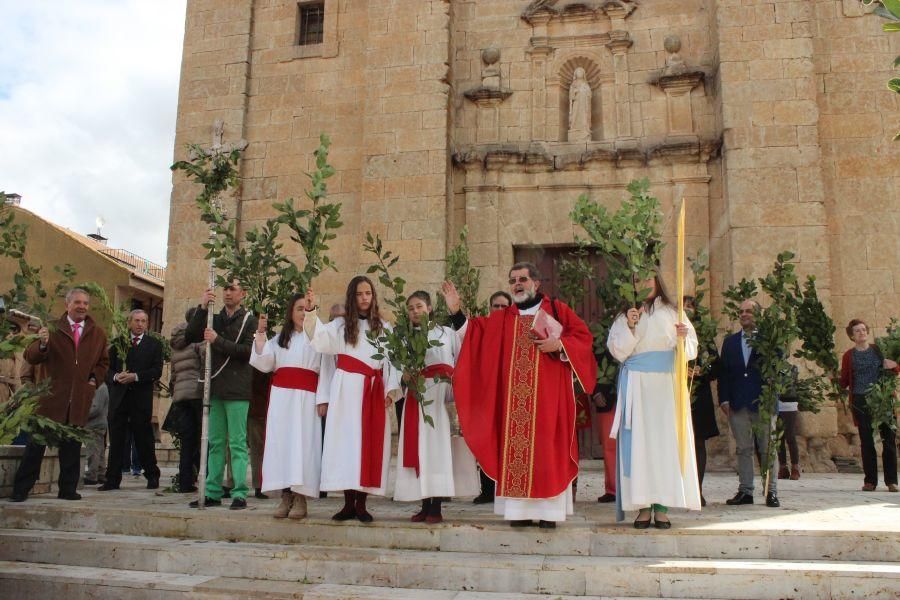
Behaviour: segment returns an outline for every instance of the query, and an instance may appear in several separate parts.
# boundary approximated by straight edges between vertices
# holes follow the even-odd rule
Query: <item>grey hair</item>
[[[531,262],[517,262],[509,269],[509,274],[516,270],[527,269],[529,274],[529,277],[534,280],[540,280],[541,276],[540,272],[535,264]]]
[[[148,317],[149,320],[149,316],[148,314],[145,310],[138,308],[139,309],[134,309],[130,311],[128,317],[128,321],[132,321],[131,320],[136,314],[141,313]]]
[[[71,301],[73,296],[77,294],[82,294],[91,299],[91,295],[85,288],[76,287],[68,290],[65,296],[65,302],[68,303]]]

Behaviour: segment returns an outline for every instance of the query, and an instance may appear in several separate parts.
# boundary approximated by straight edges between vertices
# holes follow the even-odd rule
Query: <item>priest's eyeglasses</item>
[[[530,277],[526,276],[519,276],[518,278],[514,278],[510,277],[508,281],[509,285],[513,285],[517,283],[523,283],[521,284],[527,283],[530,279]]]

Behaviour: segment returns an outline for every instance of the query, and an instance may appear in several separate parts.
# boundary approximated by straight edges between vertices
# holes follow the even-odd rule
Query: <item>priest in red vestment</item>
[[[452,283],[446,281],[442,287],[454,327],[464,339],[453,378],[453,389],[463,436],[485,473],[496,482],[495,511],[516,526],[528,526],[536,519],[542,528],[551,528],[573,511],[573,501],[571,485],[578,473],[578,452],[575,428],[577,411],[574,387],[576,379],[588,394],[595,387],[597,366],[594,357],[592,336],[586,324],[565,303],[539,293],[540,277],[537,267],[530,263],[516,263],[509,272],[509,286],[515,304],[486,316],[467,319],[460,311],[460,298]],[[560,334],[541,335],[531,328],[536,318],[541,322],[559,323],[562,327]]]

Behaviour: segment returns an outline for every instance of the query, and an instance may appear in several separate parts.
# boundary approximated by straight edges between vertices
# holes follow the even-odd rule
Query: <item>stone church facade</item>
[[[853,0],[327,0],[188,0],[175,153],[181,159],[186,143],[208,143],[214,119],[225,121],[225,141],[247,140],[240,191],[229,201],[229,212],[246,229],[270,216],[272,201],[302,196],[320,132],[332,137],[330,198],[343,203],[344,226],[332,248],[341,272],[322,275],[316,286],[327,302],[341,299],[346,281],[372,261],[361,249],[366,231],[378,234],[402,257],[398,267],[412,288],[436,289],[443,275],[445,252],[466,225],[473,263],[482,270],[482,293],[504,288],[508,266],[519,257],[564,251],[578,234],[567,216],[579,194],[585,193],[614,209],[631,179],[647,176],[667,215],[682,197],[687,200],[688,253],[709,249],[714,308],[721,306],[720,290],[742,278],[767,272],[778,250],[794,249],[801,274],[813,272],[839,326],[858,315],[879,329],[900,312],[900,145],[889,141],[900,126],[897,96],[884,88],[894,56],[900,53],[900,36],[881,33],[881,21]],[[176,175],[172,195],[166,300],[168,328],[199,295],[207,277],[192,185]],[[804,418],[801,430],[808,467],[832,469],[831,457],[852,455],[856,441],[852,424],[834,407]],[[838,348],[850,345],[839,329]]]

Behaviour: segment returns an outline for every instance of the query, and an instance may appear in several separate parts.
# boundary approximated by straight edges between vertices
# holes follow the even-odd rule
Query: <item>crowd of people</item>
[[[448,498],[475,496],[475,504],[488,503],[514,527],[553,528],[573,512],[579,453],[575,431],[577,391],[592,397],[598,413],[606,474],[601,502],[616,502],[617,521],[634,512],[634,528],[670,529],[669,508],[699,510],[707,503],[701,491],[706,467],[706,441],[719,434],[712,383],[718,381],[718,404],[735,438],[739,486],[729,506],[754,503],[754,456],[765,457],[775,422],[760,425],[758,401],[763,385],[752,340],[759,305],[749,299],[740,306],[740,331],[727,336],[710,367],[697,376],[690,414],[676,412],[675,347],[682,339],[688,361],[697,358],[698,339],[690,320],[694,301],[685,297],[686,315],[680,315],[658,276],[646,282],[647,300],[618,314],[604,343],[596,345],[588,326],[563,302],[541,292],[541,275],[532,263],[517,263],[509,270],[509,291],[492,294],[487,317],[463,314],[459,292],[447,281],[440,288],[449,312],[448,325],[434,324],[432,294],[422,290],[410,294],[405,308],[414,327],[429,326],[423,402],[410,391],[410,373],[399,372],[371,340],[392,326],[382,316],[375,285],[364,275],[350,280],[343,303],[332,306],[327,323],[322,321],[314,292],[293,295],[280,325],[271,336],[266,315],[256,317],[242,305],[246,293],[235,278],[222,290],[222,307],[207,328],[208,306],[217,300],[215,290],[206,290],[171,333],[171,392],[179,417],[180,460],[176,491],[197,492],[202,406],[202,363],[205,345],[211,348],[212,362],[204,506],[217,506],[230,497],[232,510],[244,509],[252,486],[256,498],[281,495],[274,518],[304,519],[310,499],[332,492],[342,493],[345,503],[332,519],[372,522],[366,499],[372,494],[422,504],[410,520],[434,525],[443,521],[442,504]],[[76,287],[66,295],[66,312],[51,328],[41,327],[23,359],[53,383],[50,395],[42,400],[40,412],[57,421],[89,429],[87,480],[103,479],[100,491],[118,490],[131,436],[149,489],[160,487],[152,424],[153,388],[163,372],[162,344],[148,332],[147,313],[135,309],[128,317],[130,348],[110,347],[105,332],[90,318],[90,294]],[[841,384],[848,390],[853,418],[859,428],[866,492],[877,488],[877,466],[871,419],[865,404],[865,392],[884,369],[899,370],[870,343],[868,325],[853,319],[846,330],[855,345],[843,356]],[[780,448],[764,499],[766,506],[778,508],[777,479],[800,478],[796,433],[797,402],[785,395],[778,406],[792,465],[787,469],[785,447]],[[78,500],[81,443],[70,441],[60,444],[59,499]],[[11,500],[24,502],[36,481],[46,447],[28,438]],[[896,443],[892,427],[880,427],[885,485],[897,492]],[[394,490],[389,490],[392,406],[398,406],[399,439]],[[619,364],[617,384],[597,386],[597,360],[604,354]],[[108,436],[109,458],[101,468]]]

